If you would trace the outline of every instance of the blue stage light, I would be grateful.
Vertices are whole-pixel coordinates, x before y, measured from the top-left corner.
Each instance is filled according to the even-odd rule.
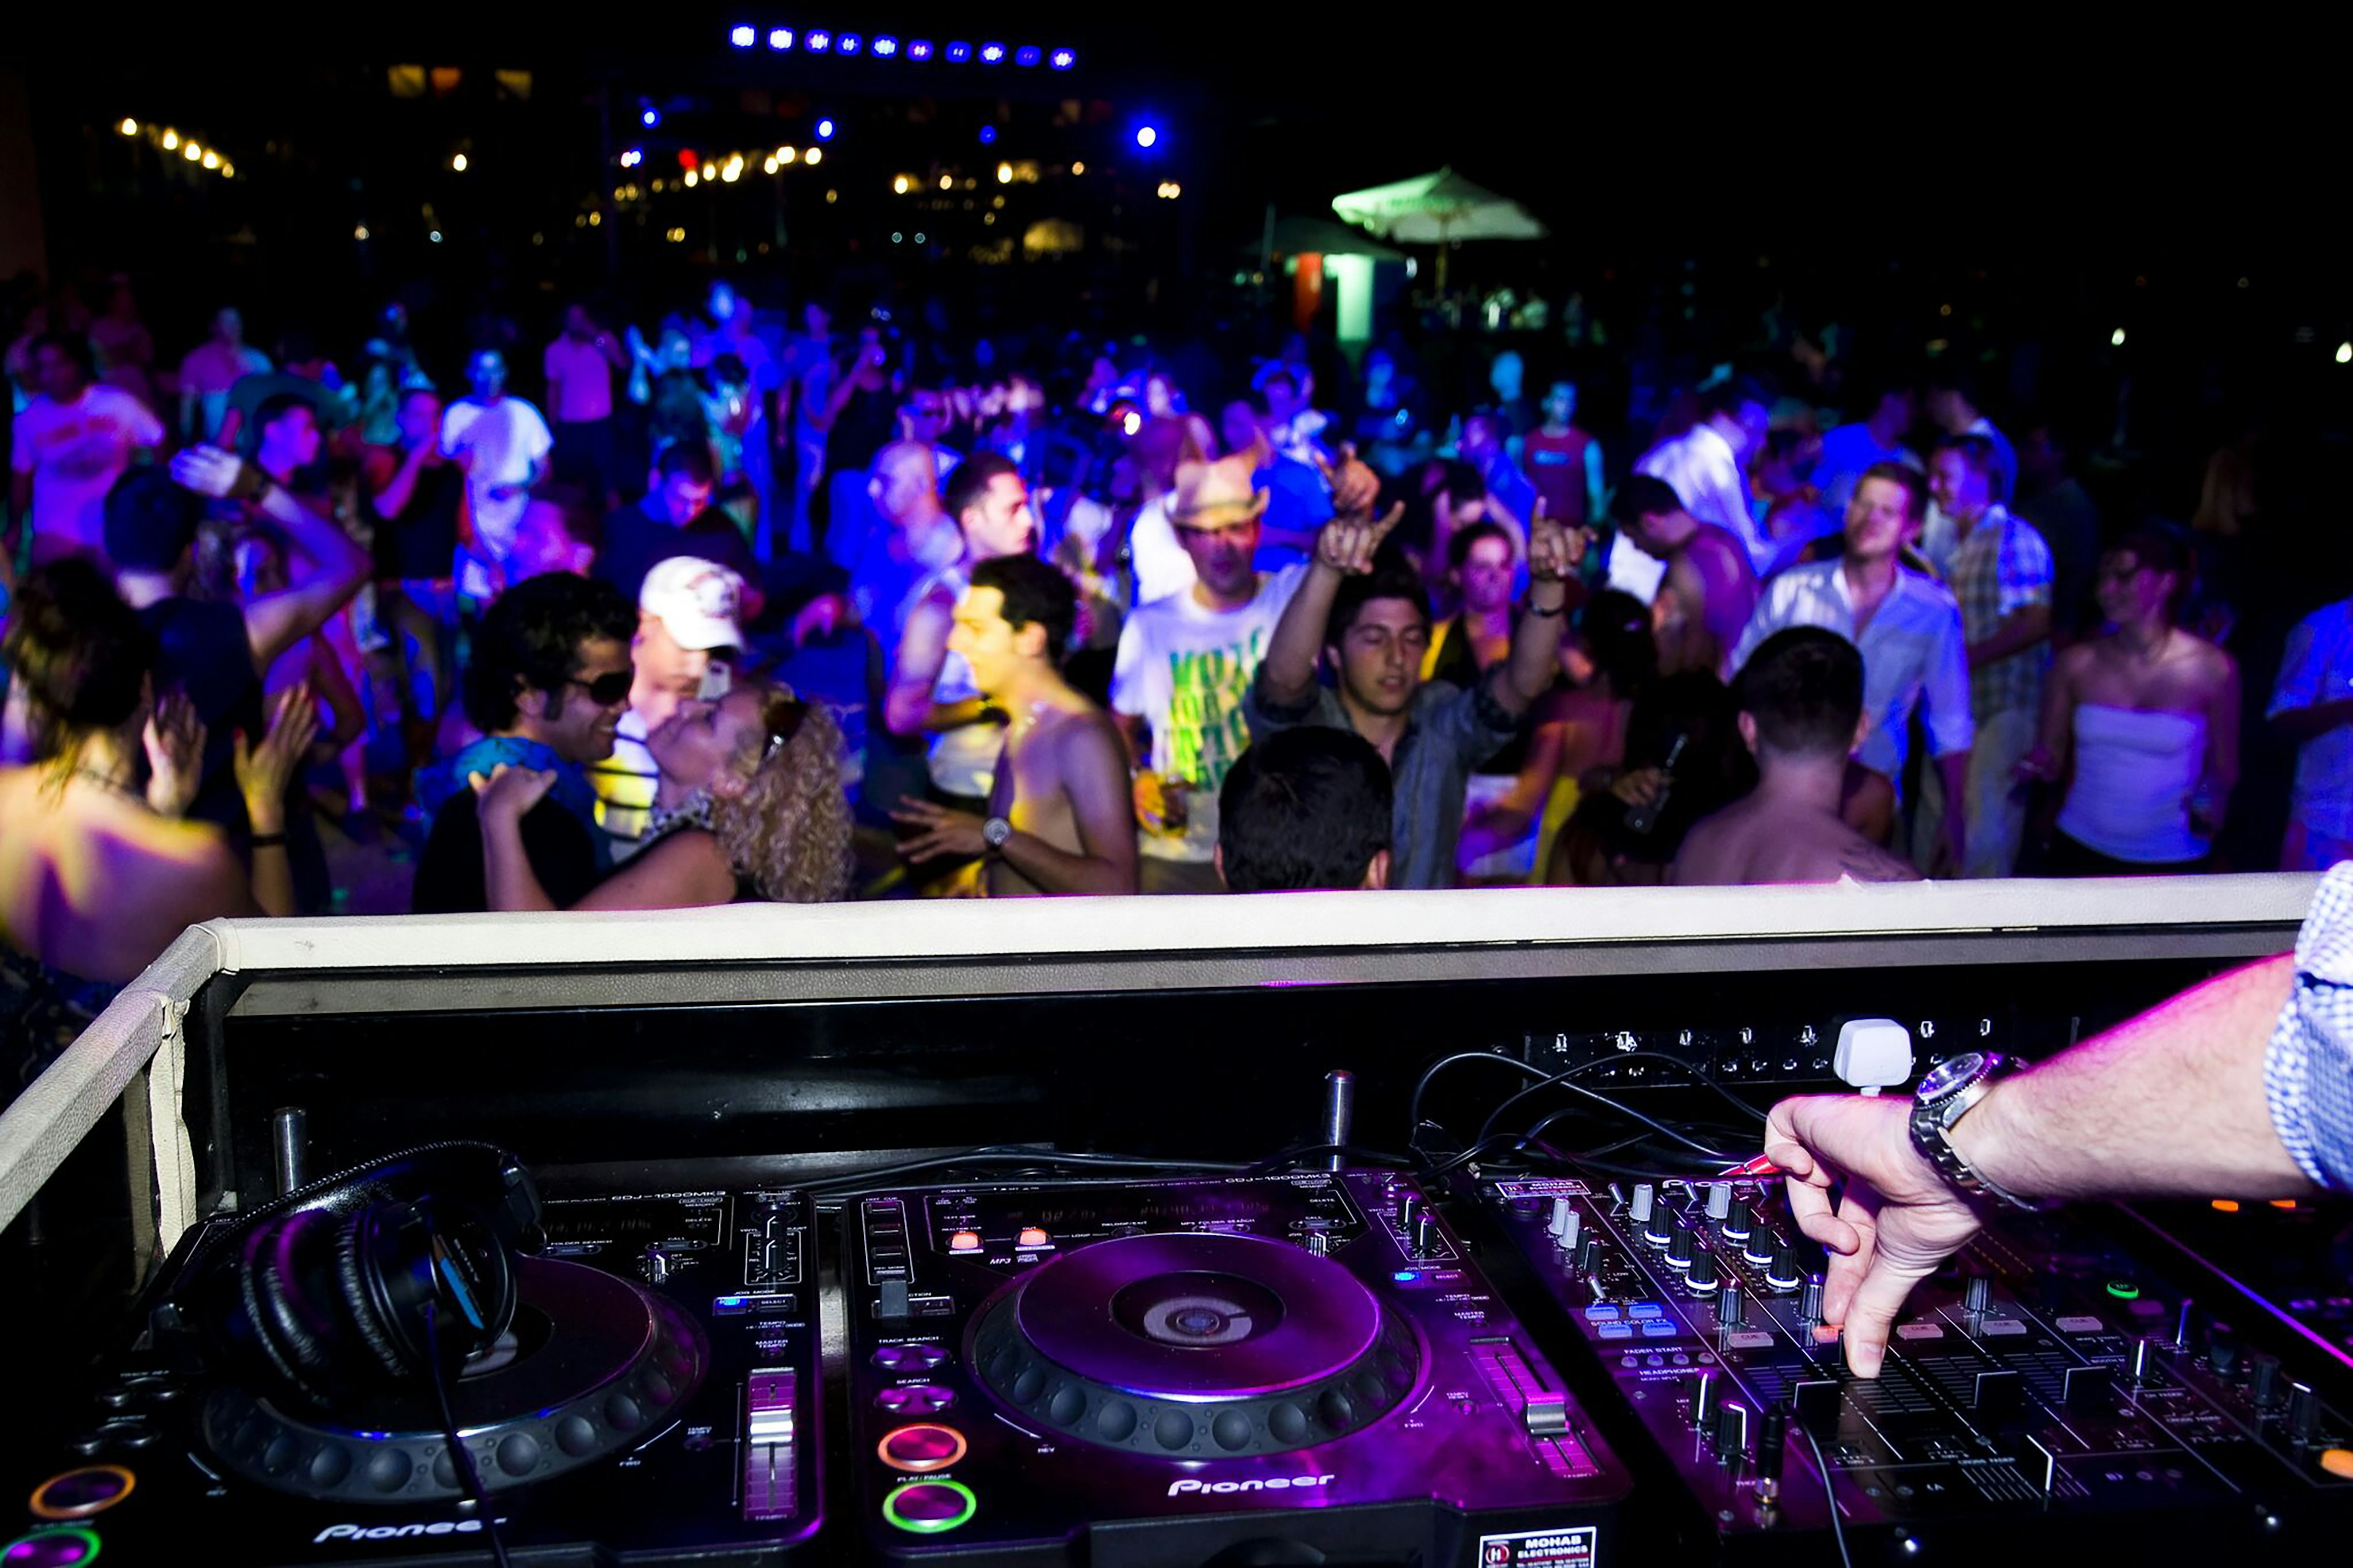
[[[860,52],[863,41],[860,35],[854,33],[842,33],[836,36],[835,53],[842,55],[854,55]]]
[[[905,50],[906,58],[917,61],[927,61],[932,58],[934,51],[933,42],[927,39],[916,39],[909,41]]]
[[[753,47],[756,37],[755,30],[750,24],[738,24],[730,30],[730,40],[733,47],[740,48],[749,48]]]
[[[1018,68],[1033,68],[1041,62],[1042,50],[1035,46],[1021,46],[1015,51],[1014,62]]]
[[[804,43],[807,52],[827,53],[830,51],[833,40],[830,33],[821,29],[808,31],[804,36]]]
[[[1155,127],[1148,123],[1139,127],[1134,133],[1134,140],[1139,148],[1149,149],[1155,145],[1158,139],[1158,132]]]
[[[1006,47],[1001,43],[988,42],[982,45],[979,53],[983,63],[991,65],[1002,62],[1006,56]]]
[[[997,139],[998,130],[994,124],[982,126],[979,134],[979,140],[983,145],[993,145]]]
[[[951,41],[945,47],[945,58],[950,63],[965,63],[972,58],[973,47],[966,41]]]
[[[834,137],[836,130],[835,121],[829,117],[818,119],[815,127],[815,132],[819,141],[829,141]]]
[[[1050,68],[1058,70],[1068,70],[1073,68],[1075,64],[1075,53],[1071,48],[1064,47],[1054,50],[1049,60]]]
[[[874,56],[880,58],[890,58],[897,56],[900,50],[899,41],[895,37],[888,36],[878,36],[872,41],[871,51]]]
[[[777,27],[770,30],[767,36],[768,46],[772,50],[784,51],[791,49],[794,43],[794,34],[790,28]]]
[[[642,110],[640,118],[643,125],[649,128],[657,126],[660,123],[660,115],[658,110],[650,106],[647,106]]]

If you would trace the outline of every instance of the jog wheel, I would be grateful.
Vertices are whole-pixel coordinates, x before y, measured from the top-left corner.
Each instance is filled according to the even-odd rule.
[[[1392,1313],[1345,1266],[1283,1242],[1219,1233],[1175,1233],[1113,1237],[1058,1257],[1013,1282],[975,1314],[966,1357],[990,1392],[1029,1421],[1079,1441],[1159,1458],[1211,1458],[1276,1453],[1335,1440],[1371,1425],[1407,1401],[1419,1386],[1424,1357],[1411,1324]]]

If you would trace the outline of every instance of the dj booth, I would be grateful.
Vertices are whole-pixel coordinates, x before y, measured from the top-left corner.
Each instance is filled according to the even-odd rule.
[[[216,923],[190,931],[0,1118],[0,1207],[21,1355],[1,1563],[157,1562],[194,1541],[237,1563],[1424,1564],[1894,1560],[2037,1542],[2141,1550],[2339,1542],[2353,1516],[2353,1215],[2334,1205],[2212,1199],[2002,1218],[1913,1297],[1881,1378],[1857,1382],[1820,1339],[1822,1263],[1771,1184],[1736,1174],[1777,1097],[1844,1090],[1865,1038],[1908,1079],[1964,1051],[2049,1055],[2218,972],[2291,946],[2313,878],[2226,877],[2172,881],[1388,894],[730,909],[673,913]]]

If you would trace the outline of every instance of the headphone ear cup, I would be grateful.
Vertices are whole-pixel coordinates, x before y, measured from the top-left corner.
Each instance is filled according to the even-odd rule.
[[[324,1363],[326,1352],[302,1313],[299,1283],[289,1283],[288,1273],[300,1274],[300,1252],[307,1222],[322,1217],[312,1214],[297,1214],[255,1230],[248,1239],[241,1267],[233,1269],[245,1329],[264,1360],[285,1381],[313,1399],[322,1395],[313,1375]]]
[[[335,1280],[344,1310],[356,1337],[385,1375],[397,1380],[425,1371],[421,1356],[412,1356],[405,1348],[398,1324],[388,1323],[379,1310],[381,1276],[369,1278],[385,1265],[375,1245],[379,1226],[389,1226],[405,1242],[412,1231],[425,1228],[413,1205],[382,1205],[365,1207],[338,1229],[335,1244]],[[429,1257],[420,1261],[428,1271],[431,1266]]]

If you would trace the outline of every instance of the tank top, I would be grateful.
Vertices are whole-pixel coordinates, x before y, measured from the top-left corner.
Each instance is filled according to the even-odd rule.
[[[2168,864],[2199,859],[2208,853],[2211,843],[2191,831],[2189,807],[2203,769],[2208,737],[2203,716],[2082,703],[2073,714],[2074,778],[2056,826],[2077,842],[2114,859],[2142,864]]]

